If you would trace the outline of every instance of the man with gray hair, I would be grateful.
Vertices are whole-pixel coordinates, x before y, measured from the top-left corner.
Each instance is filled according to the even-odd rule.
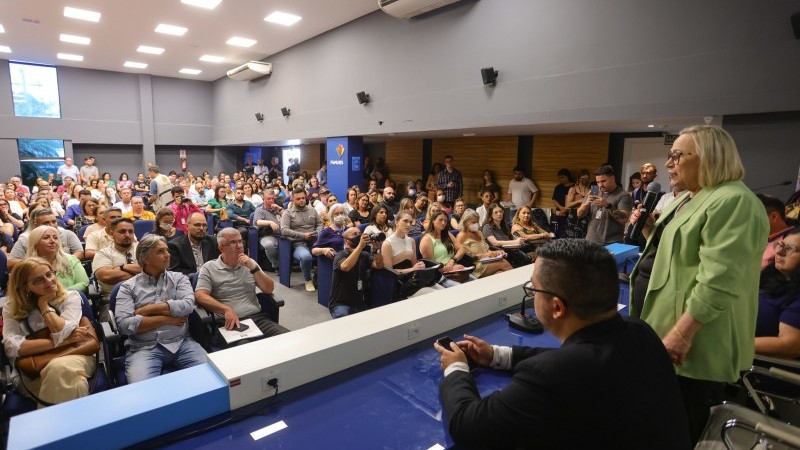
[[[224,315],[224,325],[227,330],[237,329],[241,320],[252,319],[266,337],[285,333],[290,331],[275,323],[262,311],[253,286],[257,286],[262,293],[271,294],[274,288],[274,281],[263,272],[257,262],[244,253],[244,243],[238,231],[233,228],[223,228],[217,235],[218,248],[221,254],[219,258],[206,262],[199,271],[195,295],[198,304],[211,312]]]
[[[168,177],[160,173],[160,168],[156,165],[152,165],[148,167],[148,172],[150,179],[149,202],[154,212],[156,212],[162,207],[172,202],[172,195],[171,191],[174,186]]]
[[[206,351],[189,336],[187,318],[194,309],[194,297],[189,279],[181,273],[168,271],[170,255],[165,237],[148,234],[135,249],[136,260],[142,271],[121,284],[117,296],[114,313],[116,322],[121,334],[128,336],[128,344],[125,369],[128,382],[132,383],[159,376],[165,366],[172,366],[180,370],[207,362]]]

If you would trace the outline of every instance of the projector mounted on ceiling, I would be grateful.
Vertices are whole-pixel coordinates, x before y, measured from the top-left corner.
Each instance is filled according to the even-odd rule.
[[[416,16],[442,7],[454,3],[460,0],[379,0],[379,7],[388,14],[394,17],[402,19],[408,19]]]
[[[251,61],[247,63],[226,72],[229,79],[240,81],[249,81],[270,75],[272,71],[272,67],[271,63],[256,61]]]

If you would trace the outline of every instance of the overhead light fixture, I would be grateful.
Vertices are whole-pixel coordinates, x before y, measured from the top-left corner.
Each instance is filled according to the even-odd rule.
[[[10,47],[4,45],[0,45],[0,53],[10,53],[12,52],[10,48]]]
[[[258,41],[251,39],[239,37],[232,37],[225,43],[233,46],[246,47],[250,47],[254,45]]]
[[[188,30],[188,28],[174,25],[164,24],[159,24],[154,31],[159,33],[177,36],[183,36]]]
[[[88,37],[66,34],[60,34],[60,40],[61,42],[78,44],[83,45],[89,45],[92,40]]]
[[[206,9],[214,9],[220,4],[222,0],[181,0],[181,3]]]
[[[370,103],[370,99],[369,94],[368,94],[363,91],[361,91],[356,94],[359,104],[366,104]]]
[[[94,22],[99,22],[101,17],[101,13],[93,11],[70,7],[65,7],[63,13],[65,17]]]
[[[5,30],[2,24],[0,24],[0,33],[5,33]]]
[[[462,137],[475,137],[476,135],[476,133],[464,133],[463,132]]]
[[[264,18],[265,21],[282,25],[286,26],[290,26],[301,20],[301,17],[296,15],[282,12],[278,11],[275,11]]]
[[[139,62],[130,61],[126,61],[124,64],[125,67],[139,69],[143,69],[147,68],[148,64]]]
[[[281,112],[283,116],[288,118],[290,115],[290,109],[286,107],[282,107],[281,110]]]
[[[650,128],[655,128],[655,124],[648,124],[647,127]]]
[[[499,72],[492,67],[481,68],[481,74],[484,85],[488,85],[495,86],[496,82]]]
[[[299,139],[291,139],[286,141],[286,144],[292,146],[296,146],[301,144],[303,142]]]
[[[183,68],[181,69],[180,69],[179,73],[190,75],[197,75],[201,73],[202,71],[198,69],[187,68]]]
[[[220,56],[210,55],[203,55],[198,59],[201,61],[215,63],[220,63],[225,61],[225,58]]]
[[[259,112],[255,113],[255,115],[256,120],[260,123],[263,122],[264,118],[264,116],[262,113]]]
[[[57,53],[57,57],[58,59],[74,61],[83,61],[84,57],[81,55],[72,54],[64,53]]]
[[[162,48],[141,45],[137,48],[137,52],[144,53],[159,55],[161,55],[165,50]]]

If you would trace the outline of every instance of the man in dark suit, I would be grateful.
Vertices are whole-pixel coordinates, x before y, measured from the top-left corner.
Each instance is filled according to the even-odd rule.
[[[449,350],[435,343],[445,376],[439,386],[449,433],[456,443],[472,448],[537,448],[560,449],[595,448],[634,449],[690,449],[688,427],[672,363],[661,341],[649,326],[636,318],[623,318],[617,313],[618,281],[615,260],[603,247],[585,240],[561,239],[537,248],[537,259],[531,281],[524,286],[526,296],[533,297],[535,313],[546,329],[559,339],[562,345],[557,349],[493,346],[475,337],[465,336],[466,340],[452,344]],[[511,371],[511,383],[482,399],[467,364],[467,355],[476,365]]]
[[[187,221],[188,234],[176,238],[168,242],[169,250],[171,257],[169,270],[180,272],[184,274],[196,273],[205,262],[218,258],[220,254],[214,238],[207,235],[207,222],[204,214],[200,213],[192,213],[189,217]]]

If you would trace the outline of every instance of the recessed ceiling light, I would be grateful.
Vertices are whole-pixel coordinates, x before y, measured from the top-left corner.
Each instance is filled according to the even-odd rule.
[[[5,29],[4,29],[3,25],[0,24],[0,33],[5,33]]]
[[[201,73],[202,71],[198,69],[184,68],[183,68],[178,72],[180,73],[190,75],[197,75]]]
[[[465,137],[472,137],[476,136],[476,133],[463,133],[462,136]]]
[[[127,61],[124,64],[125,67],[140,69],[144,69],[147,68],[148,64],[139,62]]]
[[[67,17],[82,20],[94,22],[99,22],[101,17],[101,13],[93,11],[70,7],[64,7],[64,16]]]
[[[283,25],[290,26],[299,21],[301,17],[296,15],[282,12],[278,11],[275,11],[264,18],[265,21],[269,22]]]
[[[225,58],[220,56],[210,55],[202,55],[199,59],[200,61],[216,63],[220,63],[225,61]]]
[[[207,9],[213,9],[217,7],[222,0],[181,0],[181,2],[188,5],[195,6]]]
[[[10,47],[2,45],[0,45],[0,53],[11,53],[11,51]]]
[[[87,37],[73,35],[65,34],[60,34],[60,41],[62,42],[78,44],[85,45],[90,45],[91,39]]]
[[[163,53],[165,49],[161,48],[148,46],[141,45],[137,48],[137,52],[144,53],[159,55]]]
[[[243,47],[251,47],[258,41],[254,40],[240,37],[231,37],[226,43],[229,45]]]
[[[655,128],[655,125],[654,124],[650,124],[646,127],[651,128]]]
[[[84,59],[83,55],[79,55],[64,53],[57,53],[57,57],[58,59],[74,61],[83,61]]]
[[[155,28],[155,32],[177,36],[182,36],[189,30],[184,27],[166,24],[160,24]]]

